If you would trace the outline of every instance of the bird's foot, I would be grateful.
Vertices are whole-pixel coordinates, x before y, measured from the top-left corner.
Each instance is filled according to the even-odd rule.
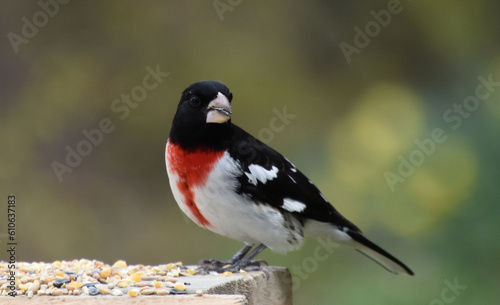
[[[202,274],[207,274],[212,271],[220,273],[229,272],[239,272],[240,270],[249,271],[265,271],[261,265],[265,265],[268,266],[268,263],[264,260],[257,260],[253,261],[247,260],[242,259],[237,261],[221,261],[213,259],[206,259],[199,262],[198,272]]]
[[[210,259],[204,259],[198,262],[198,265],[201,266],[207,267],[222,268],[223,266],[230,265],[231,263],[231,261],[222,261],[212,258]]]

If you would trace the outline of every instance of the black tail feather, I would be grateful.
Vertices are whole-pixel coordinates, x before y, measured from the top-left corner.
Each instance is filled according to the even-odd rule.
[[[399,260],[380,247],[369,240],[359,232],[348,231],[347,234],[360,245],[356,250],[374,261],[389,271],[395,273],[406,273],[413,276],[415,274],[412,270]]]

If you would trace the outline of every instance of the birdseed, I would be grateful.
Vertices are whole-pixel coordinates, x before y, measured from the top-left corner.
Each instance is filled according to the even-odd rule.
[[[136,297],[140,295],[140,291],[137,289],[133,289],[129,291],[128,290],[128,294],[132,297]]]
[[[174,288],[178,290],[182,290],[182,291],[186,289],[185,285],[182,283],[176,283],[174,286]]]
[[[8,262],[0,261],[0,296],[8,296],[10,292],[14,290],[17,296],[25,296],[32,298],[48,295],[54,296],[109,295],[126,297],[127,296],[136,297],[142,295],[155,295],[186,294],[186,283],[182,278],[188,278],[196,274],[195,270],[186,267],[180,262],[152,266],[138,265],[127,265],[126,261],[120,260],[111,265],[95,260],[82,259],[69,261],[55,261],[51,263],[39,262],[28,263],[24,262],[17,262],[16,277],[13,288],[9,279],[11,271],[8,267]]]

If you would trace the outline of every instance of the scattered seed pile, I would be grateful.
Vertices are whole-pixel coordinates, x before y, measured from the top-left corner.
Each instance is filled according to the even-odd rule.
[[[0,262],[0,295],[7,296],[15,292],[18,295],[24,295],[28,297],[48,295],[54,296],[67,295],[109,295],[118,296],[127,295],[133,297],[141,295],[155,295],[186,294],[186,287],[189,283],[183,281],[196,274],[195,270],[186,267],[180,262],[155,266],[133,265],[128,266],[126,262],[122,260],[117,261],[111,266],[102,262],[94,260],[81,259],[69,261],[55,261],[51,263],[36,262],[32,263],[19,262],[16,266],[15,280],[12,279],[7,262]],[[202,295],[204,291],[198,290],[195,294]]]

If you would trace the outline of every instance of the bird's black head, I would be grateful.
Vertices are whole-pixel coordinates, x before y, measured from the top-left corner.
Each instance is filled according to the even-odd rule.
[[[215,143],[226,133],[231,123],[231,105],[232,95],[227,86],[220,82],[216,81],[200,81],[192,84],[187,88],[183,92],[174,117],[172,128],[170,134],[170,141],[182,144],[186,147],[203,143]]]

